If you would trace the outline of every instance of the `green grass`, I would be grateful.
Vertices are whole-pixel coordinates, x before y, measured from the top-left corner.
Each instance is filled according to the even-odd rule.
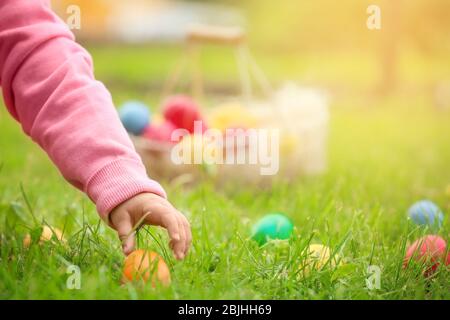
[[[318,177],[301,178],[292,184],[278,183],[269,191],[248,188],[231,191],[217,190],[207,182],[188,190],[166,185],[170,200],[189,217],[193,230],[194,240],[191,252],[183,262],[176,262],[168,252],[165,233],[155,228],[143,229],[139,235],[139,247],[152,249],[164,256],[170,267],[173,281],[169,288],[120,284],[123,259],[115,233],[100,222],[94,207],[87,198],[64,181],[42,151],[22,134],[19,126],[0,107],[0,299],[36,298],[81,299],[97,298],[140,299],[213,299],[217,298],[280,299],[449,299],[450,272],[441,267],[432,279],[423,279],[418,265],[405,271],[401,268],[406,244],[431,231],[417,229],[406,219],[406,210],[414,201],[424,198],[432,199],[444,210],[446,217],[443,228],[437,233],[450,241],[450,198],[444,192],[450,181],[450,114],[433,111],[428,96],[417,94],[411,97],[397,96],[375,100],[362,97],[340,97],[332,102],[329,148],[329,167],[326,173]],[[276,243],[260,248],[249,237],[252,224],[264,214],[272,211],[283,212],[293,220],[296,231],[288,243]],[[299,273],[303,249],[310,243],[326,244],[343,259],[340,266],[312,272],[306,277]],[[138,54],[133,62],[114,65],[110,70],[108,59],[122,56],[116,51],[99,51],[94,51],[99,77],[107,82],[122,72],[138,83],[143,83],[142,75],[130,76],[146,58]],[[42,222],[64,230],[68,244],[32,245],[30,249],[23,249],[22,240],[26,233],[38,234]],[[381,290],[368,290],[365,284],[366,270],[369,265],[378,265],[382,268]],[[81,290],[67,290],[67,264],[77,264],[82,271]],[[131,96],[154,101],[156,97],[126,89],[115,89],[112,94],[117,102]],[[370,77],[351,70],[355,80]],[[163,67],[153,67],[162,69],[148,72],[165,75]],[[324,74],[319,80],[325,82],[331,78]],[[302,77],[292,71],[292,77]],[[125,58],[133,54],[125,51]]]

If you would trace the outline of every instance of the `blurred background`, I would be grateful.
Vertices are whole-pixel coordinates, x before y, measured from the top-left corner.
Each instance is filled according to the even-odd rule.
[[[289,0],[275,1],[263,0],[183,1],[161,0],[52,0],[52,7],[67,24],[79,22],[79,27],[72,30],[79,42],[89,50],[94,60],[96,77],[105,83],[118,107],[128,100],[140,100],[149,105],[153,112],[157,112],[166,94],[167,81],[188,54],[185,38],[189,26],[197,23],[218,26],[240,27],[247,35],[245,39],[253,57],[275,90],[281,88],[285,82],[293,82],[302,87],[317,88],[327,93],[329,116],[327,150],[327,177],[334,182],[346,177],[351,191],[359,184],[364,191],[371,184],[382,186],[370,195],[382,193],[387,180],[397,186],[399,198],[410,199],[441,196],[444,189],[449,189],[450,137],[450,2],[446,0],[344,0],[340,1],[326,0],[307,1]],[[56,179],[70,199],[73,194],[42,151],[19,132],[20,128],[9,116],[0,117],[4,140],[0,142],[1,157],[9,176],[4,186],[11,181],[23,181],[41,188],[51,173],[53,179],[48,182],[49,198]],[[207,45],[198,52],[205,93],[204,100],[197,100],[203,107],[213,109],[216,105],[215,96],[238,96],[242,88],[234,47]],[[367,7],[377,4],[381,11],[381,29],[369,30]],[[173,91],[190,94],[192,78],[186,69]],[[73,20],[73,4],[80,8],[80,21]],[[55,195],[55,199],[63,208],[64,202]],[[392,197],[391,191],[385,191],[385,198]],[[2,107],[0,115],[7,114]]]
[[[450,2],[445,0],[380,0],[376,1],[344,0],[339,2],[328,0],[307,1],[285,0],[278,2],[263,0],[236,1],[232,0],[211,1],[133,0],[126,1],[110,0],[53,0],[53,6],[64,21],[71,16],[67,10],[70,5],[78,5],[81,10],[81,28],[73,30],[80,42],[89,48],[96,61],[97,76],[113,89],[127,87],[133,91],[157,92],[183,52],[183,40],[188,26],[193,23],[228,26],[241,26],[248,34],[248,42],[258,61],[274,85],[287,80],[294,80],[302,84],[317,85],[327,88],[331,94],[339,96],[358,95],[370,98],[397,93],[409,97],[413,95],[425,95],[431,102],[430,106],[439,109],[448,109],[450,101]],[[236,82],[233,56],[223,48],[211,48],[203,57],[202,62],[206,75],[205,85],[211,90],[235,90]],[[381,10],[381,30],[369,30],[366,25],[369,15],[366,11],[370,4],[378,5]],[[361,107],[371,106],[372,100],[364,102]]]

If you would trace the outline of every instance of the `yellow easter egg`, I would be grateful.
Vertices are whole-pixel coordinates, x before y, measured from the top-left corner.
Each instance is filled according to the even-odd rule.
[[[333,268],[337,266],[338,260],[336,255],[331,259],[331,250],[326,246],[319,244],[313,244],[308,247],[307,251],[304,255],[304,259],[300,266],[307,275],[313,269],[317,270],[321,270],[325,267],[329,267]]]
[[[251,114],[248,109],[239,104],[235,103],[225,104],[217,107],[213,109],[208,118],[208,122],[212,128],[215,128],[223,131],[228,128],[254,128],[258,126],[258,121],[257,117]]]
[[[58,241],[63,242],[67,241],[66,240],[63,236],[62,231],[58,229],[53,227],[51,228],[45,225],[43,228],[40,238],[39,244],[43,244],[44,242],[51,241],[54,236]],[[30,234],[28,234],[24,237],[23,242],[23,247],[28,248],[31,244],[32,239]]]

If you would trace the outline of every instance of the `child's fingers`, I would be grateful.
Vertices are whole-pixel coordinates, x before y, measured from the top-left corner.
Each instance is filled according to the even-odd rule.
[[[179,241],[175,241],[174,244],[174,252],[177,259],[179,260],[183,259],[185,255],[186,237],[185,231],[182,222],[178,213],[176,212],[175,216],[178,224],[178,228],[180,236],[180,237]]]
[[[131,219],[127,213],[123,217],[116,221],[112,221],[115,228],[122,243],[122,248],[125,255],[127,255],[133,251],[135,246],[135,234],[133,231],[133,225]]]
[[[183,223],[181,219],[181,215],[177,214],[177,217],[181,238],[178,248],[178,254],[181,259],[183,259],[185,255],[187,246],[187,237],[185,229]]]
[[[189,223],[185,216],[181,213],[179,213],[182,226],[185,232],[186,238],[185,248],[184,252],[185,256],[188,252],[192,242],[192,237],[191,228]]]
[[[176,215],[172,214],[167,214],[162,217],[162,227],[166,228],[168,232],[170,239],[171,244],[176,258],[178,259],[182,259],[182,251],[181,246],[183,241],[181,232],[179,226],[178,220]]]

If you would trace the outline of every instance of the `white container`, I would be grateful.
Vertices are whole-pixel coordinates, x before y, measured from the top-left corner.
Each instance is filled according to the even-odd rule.
[[[281,151],[281,155],[282,171],[288,174],[316,174],[321,173],[326,169],[328,125],[329,123],[329,115],[328,100],[325,94],[320,90],[313,88],[300,87],[292,83],[288,83],[279,90],[275,92],[273,99],[273,103],[276,109],[278,125],[281,131],[282,143],[288,143],[288,150],[284,150],[282,144]]]

